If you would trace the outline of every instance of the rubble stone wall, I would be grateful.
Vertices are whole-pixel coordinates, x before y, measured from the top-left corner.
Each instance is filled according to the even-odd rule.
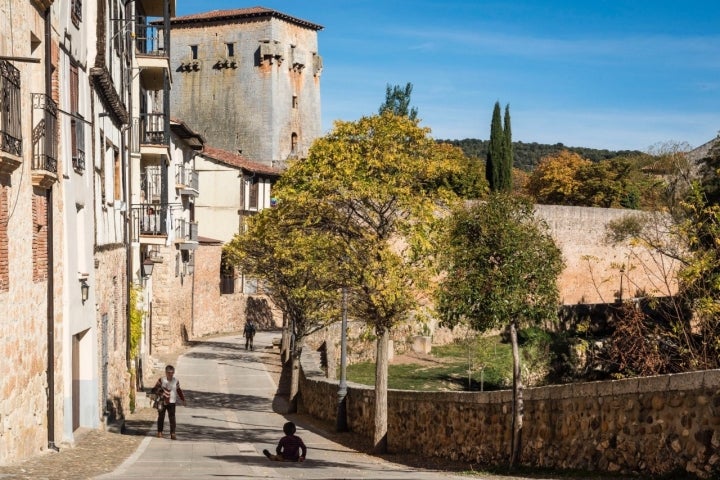
[[[684,471],[701,478],[714,478],[720,471],[720,370],[601,382],[531,388],[524,391],[524,414],[521,461],[523,465],[564,469],[595,470],[627,474],[656,475]],[[474,392],[414,392],[390,390],[388,394],[388,447],[391,452],[407,452],[487,465],[507,465],[511,435],[512,391]],[[316,352],[302,355],[301,411],[320,419],[335,422],[337,410],[337,382],[324,378]],[[347,395],[348,424],[351,430],[372,438],[374,388],[350,383]]]

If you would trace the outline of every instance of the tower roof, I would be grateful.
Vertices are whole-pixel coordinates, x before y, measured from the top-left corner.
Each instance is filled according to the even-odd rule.
[[[323,26],[274,10],[259,6],[246,8],[221,10],[216,10],[194,14],[171,18],[170,25],[182,25],[233,20],[238,19],[273,17],[311,29],[316,30],[322,30]]]

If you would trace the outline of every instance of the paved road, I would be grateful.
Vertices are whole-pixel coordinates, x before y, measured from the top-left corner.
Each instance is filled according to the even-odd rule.
[[[303,464],[270,462],[260,453],[266,448],[273,452],[287,418],[273,412],[272,406],[277,386],[256,353],[244,349],[241,336],[236,335],[205,341],[178,359],[175,372],[188,399],[188,406],[177,408],[177,440],[155,438],[150,431],[138,450],[112,473],[97,478],[105,480],[144,478],[176,480],[224,477],[229,478],[310,479],[406,479],[419,480],[468,478],[432,471],[420,471],[350,450],[298,425],[298,432],[308,447],[308,460]],[[256,350],[268,346],[275,334],[260,331],[255,338]]]

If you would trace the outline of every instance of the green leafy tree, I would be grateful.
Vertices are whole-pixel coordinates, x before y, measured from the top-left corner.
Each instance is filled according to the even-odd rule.
[[[349,310],[351,315],[368,323],[376,335],[376,372],[373,446],[375,451],[382,452],[387,449],[387,384],[389,332],[395,325],[404,320],[428,291],[433,275],[435,216],[445,205],[451,205],[455,198],[451,190],[443,186],[442,180],[457,172],[462,153],[458,148],[440,148],[429,135],[429,129],[422,128],[410,118],[387,111],[379,115],[363,118],[354,122],[336,122],[333,131],[315,142],[306,160],[292,164],[279,183],[277,193],[285,201],[302,204],[312,199],[322,206],[326,229],[342,238],[344,260],[348,274],[345,282],[350,298]]]
[[[437,308],[443,324],[452,327],[461,323],[468,323],[474,330],[485,331],[505,326],[509,327],[513,356],[513,386],[514,400],[511,468],[519,459],[523,416],[522,383],[520,373],[520,360],[517,333],[519,328],[557,318],[559,299],[556,280],[563,267],[561,253],[547,230],[547,226],[535,219],[532,204],[525,200],[502,193],[495,193],[485,202],[479,202],[466,209],[459,209],[449,218],[443,260],[443,264],[446,274],[438,291]]]
[[[299,360],[306,337],[338,318],[338,288],[341,276],[338,266],[339,251],[336,238],[322,228],[323,216],[315,214],[318,204],[286,202],[281,196],[277,208],[266,209],[249,219],[247,231],[237,235],[226,245],[225,250],[228,261],[237,266],[246,274],[261,280],[265,292],[286,316],[295,339],[291,353],[291,384],[290,401],[292,409],[296,407],[299,379]]]
[[[404,116],[416,121],[418,112],[416,107],[410,107],[411,96],[413,87],[412,83],[408,82],[403,89],[398,85],[392,86],[388,84],[386,87],[386,96],[385,101],[381,106],[378,113],[382,114],[386,112],[390,112],[400,116]]]

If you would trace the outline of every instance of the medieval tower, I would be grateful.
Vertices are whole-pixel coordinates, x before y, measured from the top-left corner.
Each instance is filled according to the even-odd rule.
[[[209,145],[242,155],[254,161],[275,167],[282,167],[287,159],[305,157],[311,144],[321,133],[320,84],[322,60],[318,52],[317,33],[321,26],[263,7],[215,11],[172,18],[171,23],[171,66],[173,77],[171,108],[174,117],[187,122],[206,139]]]

